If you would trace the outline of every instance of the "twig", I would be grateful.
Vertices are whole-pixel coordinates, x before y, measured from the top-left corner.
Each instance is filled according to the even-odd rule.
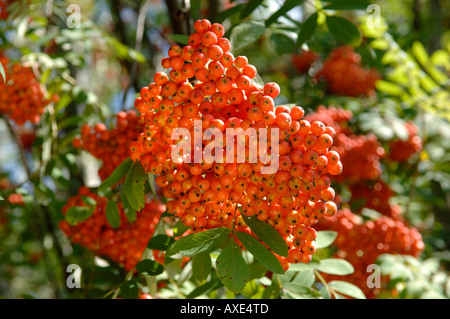
[[[139,10],[136,33],[135,44],[135,51],[139,53],[142,49],[142,44],[144,33],[146,17],[147,12],[150,7],[152,3],[152,0],[147,0],[141,7]],[[132,65],[130,79],[128,84],[124,91],[122,103],[122,107],[124,109],[129,89],[132,87],[136,80],[138,71],[138,61],[135,60]]]

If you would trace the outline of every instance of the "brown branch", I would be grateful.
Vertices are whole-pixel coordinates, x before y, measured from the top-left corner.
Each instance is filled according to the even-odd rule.
[[[190,0],[166,0],[167,7],[170,18],[172,29],[175,34],[180,34],[189,35],[192,30],[192,25],[190,17]]]

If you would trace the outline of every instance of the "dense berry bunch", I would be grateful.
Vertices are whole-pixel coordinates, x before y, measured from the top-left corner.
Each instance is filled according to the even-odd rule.
[[[81,187],[77,196],[71,197],[63,208],[63,214],[66,214],[69,208],[75,206],[86,206],[85,202],[83,197],[89,197],[96,201],[96,206],[92,215],[84,221],[75,225],[71,225],[65,220],[60,222],[60,227],[73,243],[79,244],[101,256],[107,257],[116,262],[123,264],[127,270],[132,269],[140,259],[147,244],[154,232],[161,215],[164,210],[164,206],[159,204],[154,201],[147,203],[141,211],[137,213],[137,218],[133,223],[129,222],[124,212],[121,202],[117,202],[121,221],[120,225],[117,229],[113,229],[108,222],[106,218],[106,212],[107,199],[92,193],[87,187]]]
[[[334,148],[341,156],[341,160],[345,168],[341,175],[335,177],[335,181],[349,181],[354,182],[362,180],[372,180],[378,178],[381,173],[381,168],[380,159],[384,156],[385,152],[382,146],[374,134],[360,135],[350,135],[340,134],[335,137],[336,145]]]
[[[378,178],[381,173],[381,167],[380,160],[385,154],[383,147],[374,134],[360,135],[355,135],[349,126],[349,122],[352,118],[351,111],[340,108],[319,106],[317,112],[308,115],[304,118],[309,121],[320,121],[332,127],[337,134],[334,139],[335,143],[331,148],[340,154],[343,167],[343,173],[332,178],[336,181],[342,182],[344,181],[357,182],[363,180],[372,180]]]
[[[106,179],[123,160],[130,156],[130,146],[132,141],[136,140],[139,135],[142,131],[142,127],[139,123],[139,117],[135,111],[133,110],[126,112],[121,110],[116,116],[115,126],[109,130],[105,124],[99,123],[93,126],[83,125],[81,129],[81,137],[74,140],[73,146],[84,149],[102,161],[102,165],[99,169],[99,175],[102,180]]]
[[[311,50],[305,50],[303,48],[299,54],[293,54],[292,57],[292,61],[293,65],[299,74],[304,74],[308,73],[309,70],[314,62],[319,58],[319,54]]]
[[[402,162],[406,161],[413,155],[421,151],[422,147],[422,140],[418,134],[418,127],[414,123],[408,122],[405,125],[408,132],[408,140],[395,140],[390,142],[389,147],[389,159],[393,161]]]
[[[335,216],[324,218],[315,226],[317,230],[327,229],[337,231],[338,235],[333,245],[338,249],[334,257],[343,258],[351,263],[355,269],[354,273],[343,277],[341,276],[324,275],[326,280],[343,280],[351,282],[361,288],[367,297],[372,297],[377,293],[377,289],[369,288],[367,284],[367,279],[373,272],[367,269],[369,265],[374,264],[379,256],[386,253],[393,254],[411,255],[417,258],[424,249],[424,244],[421,235],[416,228],[407,226],[404,222],[386,216],[382,216],[375,220],[363,221],[361,217],[352,213],[349,209],[338,210]]]
[[[2,80],[0,80],[0,113],[8,116],[18,124],[21,125],[28,121],[32,123],[37,123],[40,119],[41,114],[43,114],[45,107],[49,102],[45,97],[42,89],[32,70],[17,63],[12,65],[11,68],[6,68],[9,62],[7,58],[0,56],[0,63],[2,63],[5,69],[6,75],[6,83]]]
[[[305,119],[309,121],[320,121],[327,125],[332,127],[335,131],[336,135],[341,134],[339,133],[349,134],[352,132],[349,124],[353,118],[353,114],[350,110],[346,110],[340,107],[331,106],[327,107],[323,105],[319,105],[314,113],[311,113],[305,116]]]
[[[249,231],[241,215],[252,216],[273,225],[286,239],[291,248],[288,259],[280,258],[286,268],[290,262],[308,262],[314,250],[315,231],[310,227],[324,215],[334,213],[336,206],[333,202],[335,194],[327,174],[338,175],[342,169],[339,154],[328,149],[333,145],[334,130],[320,122],[302,120],[305,111],[300,107],[274,106],[274,99],[278,96],[280,89],[274,81],[260,86],[253,80],[258,70],[243,56],[233,57],[229,40],[223,37],[225,30],[219,23],[212,24],[206,20],[199,20],[194,24],[195,32],[189,38],[189,45],[182,48],[175,44],[169,49],[168,56],[162,60],[162,66],[171,71],[155,73],[153,83],[141,90],[141,96],[134,101],[144,123],[144,131],[131,146],[131,158],[141,163],[147,172],[157,175],[156,182],[166,198],[172,200],[167,203],[167,210],[181,219],[184,224],[197,231],[221,226]],[[231,135],[226,129],[249,129],[250,133],[243,139],[226,139]],[[172,140],[171,135],[180,128],[190,131],[191,140],[184,137]],[[252,153],[255,145],[252,139],[260,137],[266,132],[265,146]],[[187,152],[177,152],[174,159],[171,151],[183,142],[188,148]],[[277,169],[269,174],[262,171],[274,164],[279,164]],[[192,160],[194,152],[200,152],[201,161]],[[196,134],[203,137],[201,143],[194,143]],[[210,132],[225,133],[221,137]],[[270,161],[260,160],[265,155]],[[279,136],[270,134],[279,130]],[[232,149],[234,154],[226,158]],[[276,153],[275,144],[280,148]]]
[[[400,210],[400,206],[391,204],[390,200],[394,193],[387,183],[379,179],[372,181],[364,181],[357,183],[350,184],[349,188],[351,192],[351,202],[358,205],[358,212],[363,208],[367,208],[375,210],[381,214],[390,217],[397,219],[401,219]]]
[[[376,70],[377,69],[365,69],[361,64],[361,56],[355,52],[351,46],[340,46],[332,51],[327,59],[324,61],[322,70],[315,76],[319,79],[323,79],[327,83],[329,91],[333,94],[357,97],[365,95],[366,96],[371,96],[375,94],[375,82],[381,78]]]

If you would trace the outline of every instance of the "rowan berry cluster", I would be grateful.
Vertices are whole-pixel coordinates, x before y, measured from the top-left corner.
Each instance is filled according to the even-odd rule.
[[[347,181],[354,182],[358,182],[362,180],[372,180],[378,178],[381,173],[381,168],[380,159],[385,156],[385,151],[375,135],[374,134],[360,135],[354,134],[350,127],[349,122],[352,118],[351,111],[342,109],[342,108],[319,106],[317,112],[309,114],[305,119],[311,121],[319,120],[325,124],[330,126],[336,131],[335,144],[331,148],[340,154],[342,163],[344,168],[342,174],[333,177],[334,181],[341,182]]]
[[[66,220],[60,221],[60,228],[73,243],[82,245],[100,256],[106,257],[118,263],[123,264],[126,270],[131,270],[140,259],[146,247],[154,232],[161,215],[164,210],[164,206],[154,201],[146,203],[143,209],[137,213],[137,219],[133,222],[129,222],[126,216],[121,201],[117,202],[117,206],[120,216],[120,226],[115,229],[111,227],[106,218],[106,211],[107,199],[91,192],[89,188],[84,187],[80,187],[78,194],[79,195],[69,198],[62,210],[64,216],[70,207],[79,206],[87,206],[83,197],[89,197],[96,202],[95,210],[89,218],[75,225],[71,225]]]
[[[132,141],[136,140],[139,135],[142,131],[142,127],[139,122],[139,117],[136,111],[130,110],[129,112],[121,111],[116,114],[116,120],[112,129],[108,129],[106,125],[102,123],[98,123],[92,126],[86,124],[81,127],[81,137],[74,139],[73,144],[75,147],[83,149],[102,161],[102,165],[99,169],[99,175],[102,180],[106,179],[115,169],[121,163],[130,156],[130,146]]]
[[[421,151],[422,149],[422,140],[418,134],[418,128],[415,124],[411,122],[406,122],[405,126],[408,133],[408,140],[394,140],[389,143],[389,154],[388,156],[390,160],[398,162],[406,162],[413,155]]]
[[[401,220],[401,210],[399,206],[390,203],[390,200],[394,193],[387,183],[386,183],[379,178],[373,181],[362,181],[358,183],[349,184],[349,188],[351,192],[351,202],[358,203],[358,213],[364,208],[372,209],[383,215]]]
[[[417,229],[413,227],[408,227],[403,221],[384,216],[374,220],[363,221],[361,217],[352,213],[349,209],[341,209],[334,216],[320,220],[315,226],[317,230],[333,230],[338,232],[338,236],[333,244],[337,249],[334,257],[343,258],[351,263],[355,269],[354,273],[343,277],[324,274],[326,281],[339,280],[344,280],[352,283],[361,288],[368,298],[374,297],[379,291],[375,288],[370,288],[367,284],[367,278],[373,273],[367,270],[368,266],[375,263],[379,255],[387,253],[392,254],[410,255],[417,258],[424,249],[424,243],[421,235]]]
[[[6,75],[6,82],[0,79],[0,114],[7,115],[10,119],[15,121],[18,125],[22,125],[28,121],[34,124],[38,122],[50,100],[46,99],[43,91],[39,82],[31,69],[16,62],[8,69],[9,60],[5,57],[0,56],[0,62],[4,67]]]
[[[328,89],[332,94],[357,97],[362,96],[373,96],[375,93],[375,83],[381,78],[376,69],[366,69],[361,64],[361,57],[358,53],[354,52],[353,48],[349,46],[341,46],[334,49],[323,63],[322,69],[315,75],[318,80],[324,80],[327,84]]]
[[[163,196],[171,200],[166,204],[168,212],[178,216],[185,225],[197,231],[223,226],[250,232],[241,215],[253,216],[274,226],[284,237],[290,248],[289,258],[279,258],[287,268],[289,263],[308,262],[315,250],[313,241],[317,235],[311,226],[326,214],[334,214],[336,207],[333,201],[335,194],[328,175],[338,175],[342,169],[339,153],[330,150],[335,136],[334,130],[320,122],[302,120],[304,113],[303,107],[275,106],[274,100],[281,91],[277,83],[270,82],[260,86],[253,80],[257,72],[245,56],[232,56],[230,41],[223,37],[225,31],[222,25],[199,19],[194,25],[195,32],[189,36],[189,45],[182,47],[173,45],[161,62],[162,66],[171,71],[155,73],[153,84],[143,88],[134,104],[143,119],[144,131],[130,147],[132,161],[139,161],[147,172],[157,175],[155,181],[162,190]],[[198,144],[184,137],[172,140],[171,135],[179,128],[187,129],[191,137],[200,134],[204,139]],[[252,155],[251,139],[260,137],[267,132],[266,147],[260,148]],[[250,131],[243,139],[227,139],[230,135],[227,129]],[[181,152],[174,158],[171,151],[184,142],[190,149],[186,152]],[[279,167],[269,174],[263,171],[276,162]],[[197,162],[190,160],[196,151],[201,152],[201,160]],[[270,134],[276,129],[280,132],[278,136]],[[265,155],[270,161],[261,160]],[[215,135],[211,131],[224,134]],[[226,157],[231,150],[232,156]]]
[[[301,49],[301,52],[298,54],[293,54],[292,57],[292,62],[294,67],[297,71],[300,74],[304,74],[308,73],[309,70],[314,62],[319,59],[319,54],[315,52],[312,50],[307,50]]]

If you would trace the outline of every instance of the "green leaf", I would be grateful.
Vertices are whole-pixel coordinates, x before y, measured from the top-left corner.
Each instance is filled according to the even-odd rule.
[[[318,270],[325,273],[335,275],[345,275],[352,274],[354,271],[354,267],[347,261],[343,259],[333,258],[328,258],[330,259],[325,259],[320,261],[319,265],[315,268]]]
[[[236,294],[243,290],[247,283],[250,279],[250,272],[248,266],[242,256],[240,249],[237,245],[233,239],[229,239],[227,244],[216,260],[216,266],[219,277],[225,286],[229,289]]]
[[[164,251],[168,249],[168,248],[175,240],[174,238],[166,235],[160,234],[155,236],[150,239],[147,245],[147,248],[157,250]]]
[[[235,234],[240,241],[247,250],[262,264],[270,271],[281,274],[283,274],[284,270],[279,261],[273,254],[272,252],[259,242],[259,240],[248,234],[240,231],[236,231]]]
[[[342,281],[332,281],[328,283],[328,286],[334,290],[350,297],[352,297],[358,299],[366,299],[366,297],[359,287],[356,286],[348,282]]]
[[[148,174],[148,180],[150,188],[151,191],[154,199],[157,200],[156,188],[155,181],[155,175],[153,174]]]
[[[228,18],[237,14],[241,11],[246,4],[244,3],[240,4],[238,4],[228,9],[221,12],[217,15],[216,20],[219,23],[221,23]]]
[[[133,161],[129,158],[127,158],[114,170],[108,178],[104,180],[100,186],[98,187],[98,191],[100,192],[104,191],[118,183],[122,178],[126,176],[126,175],[133,163]]]
[[[178,237],[184,234],[189,228],[188,226],[184,225],[182,221],[180,220],[174,225],[173,229],[174,233],[174,237]]]
[[[153,260],[147,259],[141,261],[136,264],[136,270],[140,273],[144,275],[152,276],[156,276],[160,274],[164,271],[164,267],[159,263]]]
[[[0,201],[3,201],[4,199],[0,194]]]
[[[371,3],[369,0],[327,0],[327,2],[331,2],[332,3],[328,5],[323,8],[323,9],[328,10],[366,10],[367,8]]]
[[[122,297],[126,299],[137,299],[139,294],[139,288],[137,283],[135,280],[131,280],[125,282],[121,285],[120,290]]]
[[[72,225],[75,225],[86,220],[87,219],[91,216],[95,209],[95,207],[91,206],[73,206],[68,209],[66,213],[65,218],[68,223]]]
[[[262,299],[276,299],[279,297],[281,290],[279,286],[274,284],[272,284],[272,285],[265,288],[263,292]]]
[[[228,237],[231,232],[230,228],[222,227],[211,229],[202,232],[190,234],[190,235],[177,239],[169,248],[166,255],[169,256],[179,253],[184,256],[192,257],[198,253],[206,251],[210,251],[209,250],[223,241]]]
[[[140,211],[144,207],[145,203],[145,189],[144,185],[148,178],[148,177],[140,163],[134,163],[130,169],[126,177],[124,182],[123,191],[131,207],[137,211]]]
[[[294,40],[285,34],[280,32],[273,32],[270,37],[270,39],[273,44],[274,48],[278,55],[287,54],[288,54],[294,51],[295,44]]]
[[[212,266],[210,253],[206,251],[203,252],[195,255],[192,259],[192,274],[194,279],[201,283],[202,282],[206,280],[211,272]]]
[[[294,280],[291,282],[303,285],[306,287],[312,287],[315,281],[315,275],[313,270],[305,270],[307,271],[302,271],[298,273]]]
[[[383,80],[378,80],[375,84],[377,90],[383,93],[393,96],[400,96],[405,93],[404,89],[401,86],[391,82]]]
[[[300,47],[303,43],[311,38],[317,26],[317,20],[318,16],[317,12],[308,17],[308,18],[304,23],[301,28],[297,39],[297,46]]]
[[[338,233],[334,231],[329,231],[325,230],[323,231],[318,231],[317,233],[317,237],[315,241],[316,249],[325,248],[329,246],[333,243],[336,238]]]
[[[198,286],[185,297],[188,299],[193,299],[201,295],[206,294],[211,291],[216,290],[221,287],[223,287],[223,283],[221,282],[219,278],[216,278],[203,284],[199,286]]]
[[[91,197],[87,196],[82,196],[82,201],[88,206],[93,206],[95,207],[97,203],[96,200]]]
[[[288,0],[290,1],[285,1],[283,5],[274,13],[266,20],[265,25],[267,27],[276,22],[280,17],[284,15],[291,10],[302,3],[303,3],[303,0]]]
[[[422,43],[418,41],[414,41],[411,48],[412,53],[417,60],[422,66],[426,66],[430,63],[430,59],[428,54],[425,48]]]
[[[105,213],[106,214],[106,218],[110,226],[115,229],[119,227],[121,222],[119,210],[116,202],[112,200],[108,200]]]
[[[178,34],[171,34],[167,36],[174,41],[181,44],[188,45],[189,43],[188,38],[189,40],[189,36],[188,35]]]
[[[256,235],[260,239],[275,253],[281,256],[288,257],[288,248],[285,241],[279,232],[270,225],[264,222],[259,220],[254,216],[249,217],[244,215],[242,215],[245,222]]]
[[[132,223],[136,220],[137,216],[137,214],[136,209],[132,208],[128,201],[127,197],[126,197],[124,192],[121,192],[121,200],[124,212],[129,222]]]
[[[348,20],[344,18],[336,16],[328,16],[326,20],[326,24],[330,33],[332,34],[336,41],[342,44],[345,44],[353,46],[358,46],[361,42],[361,35],[359,30],[355,24]]]
[[[240,19],[243,19],[250,15],[258,6],[262,4],[264,0],[249,0],[245,5],[240,14]]]
[[[230,41],[234,50],[237,50],[243,48],[252,43],[258,40],[264,33],[266,29],[263,23],[258,21],[247,21],[249,22],[244,22],[238,25],[232,29],[230,37]]]

